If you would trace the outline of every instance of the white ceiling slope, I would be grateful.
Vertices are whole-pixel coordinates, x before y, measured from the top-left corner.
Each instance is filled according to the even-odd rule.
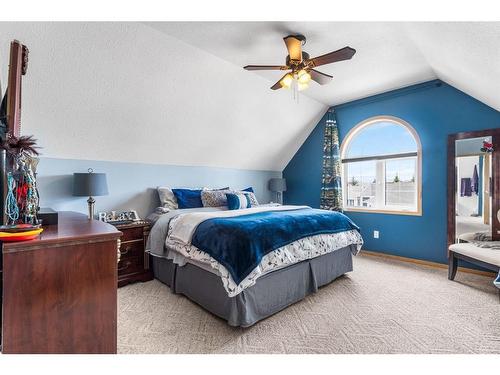
[[[500,110],[500,97],[499,93],[500,77],[500,22],[490,23],[483,22],[469,23],[436,23],[412,24],[407,27],[408,35],[424,56],[434,71],[437,77],[497,110]]]
[[[7,73],[9,44],[12,39],[18,39],[30,48],[28,72],[23,81],[23,109],[22,134],[35,134],[42,148],[43,156],[72,159],[103,160],[264,170],[282,170],[327,109],[326,105],[308,97],[302,96],[299,104],[294,103],[289,92],[273,92],[267,88],[268,82],[216,56],[140,23],[0,23],[0,79],[4,90]]]
[[[288,34],[301,33],[307,37],[307,44],[302,48],[312,56],[320,55],[348,45],[358,50],[352,60],[328,65],[317,69],[334,76],[334,81],[327,86],[312,85],[304,94],[328,105],[334,105],[427,80],[439,78],[500,111],[500,96],[497,91],[500,80],[500,23],[445,23],[325,22],[213,22],[165,23],[159,22],[148,25],[207,51],[240,67],[250,64],[282,64],[287,54],[282,38]],[[262,83],[264,91],[283,75],[278,71],[267,72],[246,72],[251,75],[260,75],[268,80],[267,85]]]
[[[10,39],[19,39],[30,48],[30,63],[23,87],[23,134],[35,134],[39,140],[44,156],[53,157],[270,170],[282,170],[309,134],[328,106],[436,78],[440,78],[500,111],[498,88],[500,77],[500,23],[276,23],[272,22],[230,23],[6,23],[0,22],[0,80],[5,85]],[[281,77],[280,72],[255,73],[242,70],[245,64],[279,64],[284,62],[286,51],[282,38],[289,33],[304,33],[308,39],[304,50],[315,56],[349,45],[358,50],[352,60],[325,66],[318,69],[334,76],[332,84],[322,87],[314,85],[301,96],[299,105],[293,101],[288,90],[273,91],[268,88]]]

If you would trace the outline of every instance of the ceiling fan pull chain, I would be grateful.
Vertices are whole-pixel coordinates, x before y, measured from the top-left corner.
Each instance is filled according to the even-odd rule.
[[[297,84],[295,80],[295,78],[292,82],[291,86],[292,96],[293,100],[297,102],[298,101],[297,98],[298,92],[297,88]]]

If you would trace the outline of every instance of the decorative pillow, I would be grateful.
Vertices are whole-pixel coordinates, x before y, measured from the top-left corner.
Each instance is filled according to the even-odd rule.
[[[259,202],[258,202],[256,197],[254,193],[252,192],[243,191],[240,193],[242,193],[248,196],[249,200],[251,204],[251,207],[258,206],[259,206]]]
[[[172,190],[166,187],[158,187],[157,189],[162,207],[170,210],[174,210],[178,209],[178,206],[177,201],[174,194]]]
[[[222,207],[227,206],[227,202],[226,193],[233,193],[233,191],[227,189],[225,190],[205,190],[201,192],[201,198],[203,207]]]
[[[234,210],[250,208],[251,207],[251,203],[248,194],[240,193],[228,193],[226,194],[227,202],[227,206],[229,210]]]
[[[178,205],[176,197],[172,190],[172,189],[165,187],[158,187],[157,189],[162,207],[169,210],[175,210],[179,208]],[[225,188],[217,189],[213,189],[214,190],[229,190],[229,187],[223,187]],[[200,190],[207,190],[211,191],[212,189],[209,189],[204,187],[204,188]],[[198,190],[196,189],[189,189],[192,190]],[[225,202],[223,206],[227,205],[225,204]],[[184,189],[182,190],[186,190],[188,189]]]
[[[203,207],[201,196],[202,190],[178,189],[172,189],[173,194],[174,194],[177,201],[178,207],[180,209],[192,208]]]
[[[248,188],[241,190],[244,192],[249,192],[254,193],[253,187],[248,187]]]

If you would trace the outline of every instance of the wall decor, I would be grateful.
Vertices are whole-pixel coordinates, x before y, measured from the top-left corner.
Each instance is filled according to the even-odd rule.
[[[5,95],[0,104],[0,182],[1,224],[13,225],[23,223],[38,224],[37,215],[39,198],[36,183],[36,170],[38,163],[38,153],[35,139],[31,136],[20,136],[21,120],[21,94],[22,76],[27,73],[28,53],[28,48],[16,40],[11,42],[8,78],[8,84]]]
[[[36,140],[31,136],[25,136],[17,137],[11,134],[7,139],[0,144],[0,149],[5,150],[9,158],[12,162],[12,167],[7,173],[7,193],[4,201],[6,218],[6,224],[13,225],[21,223],[34,224],[38,224],[37,214],[39,207],[39,200],[38,191],[36,183],[36,169],[39,161]]]
[[[483,142],[483,146],[480,150],[482,151],[480,152],[491,153],[494,151],[492,143],[487,141],[488,140],[484,140]]]

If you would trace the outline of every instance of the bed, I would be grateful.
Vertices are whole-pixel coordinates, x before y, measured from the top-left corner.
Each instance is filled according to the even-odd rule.
[[[232,326],[248,327],[300,300],[344,274],[353,270],[352,256],[358,253],[363,242],[357,226],[342,213],[315,209],[305,206],[276,206],[262,205],[254,208],[230,211],[226,209],[209,207],[173,210],[157,216],[148,240],[147,249],[151,256],[151,264],[155,278],[169,286],[174,293],[182,294],[215,315],[225,320]]]

